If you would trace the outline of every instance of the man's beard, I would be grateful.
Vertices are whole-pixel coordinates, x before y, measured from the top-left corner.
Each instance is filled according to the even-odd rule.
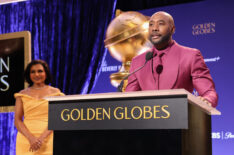
[[[170,39],[172,34],[170,33],[172,32],[168,32],[167,34],[160,38],[161,39],[157,41],[153,41],[151,36],[150,35],[149,39],[154,46],[156,46],[163,43],[169,42]]]

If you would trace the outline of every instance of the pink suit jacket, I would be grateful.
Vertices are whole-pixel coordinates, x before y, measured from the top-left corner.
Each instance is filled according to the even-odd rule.
[[[174,40],[174,42],[165,56],[163,63],[163,70],[161,74],[160,73],[159,88],[160,90],[165,89],[176,89],[183,88],[192,93],[194,88],[196,89],[200,96],[204,97],[206,99],[211,103],[213,107],[217,107],[218,96],[215,90],[215,86],[209,71],[199,50],[186,47],[182,46],[178,44]],[[128,84],[125,91],[155,90],[156,90],[156,82],[154,79],[152,69],[152,58],[142,69],[132,75],[128,79]],[[130,69],[130,73],[137,69],[145,63],[145,57],[146,53],[136,56],[132,61]]]

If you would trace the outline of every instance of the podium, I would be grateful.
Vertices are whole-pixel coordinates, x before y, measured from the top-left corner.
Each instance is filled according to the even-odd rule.
[[[140,154],[175,155],[212,155],[211,130],[211,115],[220,115],[221,113],[216,109],[208,105],[184,89],[175,89],[171,90],[147,91],[116,93],[90,94],[84,95],[72,95],[53,97],[48,97],[49,103],[49,117],[48,128],[54,131],[54,155],[71,154],[81,154],[87,155],[91,154],[122,155],[132,154],[136,155]]]

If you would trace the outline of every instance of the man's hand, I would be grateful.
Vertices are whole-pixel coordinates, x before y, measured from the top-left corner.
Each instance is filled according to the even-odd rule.
[[[198,96],[199,99],[203,101],[210,106],[212,106],[212,104],[204,98],[202,96]]]

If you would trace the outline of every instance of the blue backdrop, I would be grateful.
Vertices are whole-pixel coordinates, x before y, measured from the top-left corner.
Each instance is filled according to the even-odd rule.
[[[165,11],[170,13],[174,17],[176,28],[175,34],[173,38],[180,44],[201,50],[216,85],[216,88],[219,95],[219,100],[217,109],[223,112],[221,116],[212,116],[212,121],[213,155],[234,155],[234,125],[233,121],[234,115],[233,111],[234,107],[233,99],[234,77],[234,72],[232,67],[234,66],[234,56],[233,45],[234,41],[233,37],[234,33],[234,23],[233,19],[234,11],[233,7],[234,3],[233,1],[224,0],[221,2],[218,0],[208,0],[204,1],[165,7],[139,11],[145,15],[150,16],[157,11]],[[100,76],[96,85],[91,93],[117,91],[110,83],[109,76],[112,73],[117,72],[121,63],[112,58],[109,53],[108,53],[101,67]]]

